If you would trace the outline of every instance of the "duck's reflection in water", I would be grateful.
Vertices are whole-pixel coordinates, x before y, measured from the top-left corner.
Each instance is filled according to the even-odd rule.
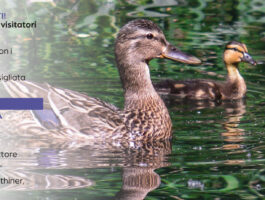
[[[116,198],[114,199],[121,200],[140,200],[144,199],[149,192],[157,188],[160,184],[160,176],[156,173],[155,173],[153,168],[148,168],[140,167],[136,168],[129,167],[131,168],[124,168],[122,178],[123,182],[122,189],[116,194]]]
[[[224,136],[224,141],[225,141],[230,144],[228,144],[223,146],[224,149],[236,149],[241,148],[240,142],[244,141],[245,130],[241,128],[239,128],[240,122],[246,112],[246,108],[244,100],[237,100],[239,101],[231,102],[226,102],[225,109],[226,117],[225,115],[225,120],[223,124],[223,126],[226,131],[222,133],[223,138]]]
[[[114,141],[110,142],[106,141],[72,140],[68,138],[63,139],[62,136],[58,138],[51,137],[54,133],[49,134],[47,129],[42,132],[37,123],[35,127],[31,130],[23,131],[23,127],[17,126],[18,130],[14,129],[6,130],[5,138],[0,139],[0,146],[8,152],[14,151],[14,145],[19,155],[16,159],[5,159],[3,162],[3,170],[0,176],[10,178],[23,179],[23,184],[13,185],[3,185],[1,189],[16,191],[20,190],[24,191],[33,190],[50,190],[69,189],[84,188],[92,186],[95,180],[88,180],[85,175],[81,177],[57,173],[62,169],[70,170],[86,169],[88,173],[90,169],[119,167],[117,168],[122,168],[122,187],[116,195],[115,199],[144,199],[146,195],[160,185],[160,176],[153,170],[170,165],[167,161],[167,157],[171,152],[171,140],[142,142]],[[12,126],[11,121],[7,120],[6,126],[2,126],[1,130]],[[1,126],[6,119],[10,119],[7,111],[5,114],[5,119],[1,121]],[[15,115],[13,110],[10,114]],[[30,119],[28,123],[33,123]],[[45,172],[40,174],[40,170]],[[24,116],[28,115],[25,111]],[[25,117],[24,120],[29,120]]]
[[[163,142],[158,142],[146,144],[139,152],[132,156],[128,156],[127,164],[128,162],[130,166],[123,167],[122,180],[122,187],[120,191],[116,195],[115,199],[122,200],[140,200],[144,199],[149,192],[159,187],[160,183],[160,176],[154,172],[155,169],[167,166],[170,164],[166,160],[167,155],[171,154],[171,145],[170,141],[165,141]],[[132,166],[136,164],[137,166]]]
[[[242,154],[242,159],[233,159],[233,158],[226,160],[224,160],[224,164],[227,165],[244,165],[249,158],[248,155],[245,143],[247,138],[245,134],[245,130],[243,128],[239,128],[241,121],[244,116],[246,112],[246,105],[244,100],[239,100],[235,102],[227,102],[225,108],[225,114],[226,112],[225,120],[223,124],[223,126],[225,130],[222,134],[223,140],[227,143],[223,145],[221,149],[226,151],[228,155],[235,154]]]
[[[245,147],[244,143],[247,136],[245,134],[245,130],[240,127],[241,121],[244,116],[246,112],[246,99],[230,100],[225,101],[191,100],[186,100],[180,99],[170,96],[165,96],[164,99],[167,104],[173,111],[181,112],[198,111],[200,114],[204,109],[208,109],[206,113],[201,119],[201,114],[192,122],[200,124],[206,124],[213,125],[213,131],[217,126],[215,125],[221,125],[225,129],[221,133],[220,138],[223,142],[221,146],[215,148],[212,150],[223,150],[227,151],[227,154],[237,154],[245,152]],[[224,161],[225,163],[230,164],[234,163],[237,164],[245,161],[233,160],[228,161]],[[205,118],[206,114],[209,117]]]
[[[54,174],[48,174],[29,171],[19,170],[2,170],[0,171],[1,181],[1,186],[0,190],[3,191],[19,191],[42,190],[54,190],[71,189],[75,189],[80,188],[89,187],[93,185],[93,181],[81,177],[64,175]]]

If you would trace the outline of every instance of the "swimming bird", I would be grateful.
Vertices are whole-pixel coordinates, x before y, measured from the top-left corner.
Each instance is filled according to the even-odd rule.
[[[246,84],[243,77],[239,74],[239,63],[246,62],[256,66],[256,63],[253,59],[249,54],[246,45],[242,43],[234,41],[231,41],[226,45],[224,53],[223,58],[227,71],[227,77],[225,82],[219,82],[212,80],[197,79],[185,80],[166,80],[156,83],[155,87],[157,91],[170,94],[179,98],[193,99],[198,100],[205,100],[203,99],[212,100],[217,100],[240,99],[244,97],[246,93],[247,89]]]
[[[94,139],[110,139],[114,140],[118,139],[131,140],[157,140],[171,138],[171,120],[167,108],[154,88],[151,81],[148,63],[152,58],[165,58],[189,64],[200,64],[201,62],[198,58],[184,53],[169,43],[166,39],[161,29],[153,21],[142,19],[138,19],[129,22],[120,29],[115,42],[115,56],[124,92],[125,101],[123,110],[96,98],[90,97],[84,94],[74,91],[53,87],[47,84],[39,84],[27,81],[15,82],[10,81],[5,83],[6,90],[14,97],[40,97],[44,98],[45,109],[40,111],[33,111],[34,118],[44,127],[48,129],[52,129],[63,130],[64,134],[80,135]]]

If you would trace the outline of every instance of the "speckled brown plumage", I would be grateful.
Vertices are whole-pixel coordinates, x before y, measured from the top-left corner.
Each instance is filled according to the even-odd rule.
[[[155,84],[155,88],[160,92],[164,94],[168,94],[169,93],[173,95],[181,98],[194,99],[212,99],[210,100],[220,99],[222,96],[219,85],[213,81],[209,80],[186,80],[182,81],[170,80],[165,80]]]
[[[196,99],[201,100],[205,99],[212,100],[216,100],[223,99],[221,100],[232,99],[239,99],[244,97],[246,93],[246,86],[245,82],[243,78],[240,74],[238,68],[238,64],[241,62],[247,62],[251,64],[255,65],[256,63],[249,54],[245,44],[233,41],[228,43],[225,50],[224,55],[224,60],[228,73],[227,78],[225,82],[218,82],[211,80],[183,80],[185,81],[177,80],[165,80],[155,84],[155,87],[158,92],[165,94],[171,94],[179,98]]]
[[[5,84],[6,89],[12,96],[19,97],[43,97],[45,102],[45,108],[48,110],[49,114],[54,113],[55,117],[51,120],[42,121],[42,113],[34,113],[35,118],[47,129],[55,129],[60,135],[64,135],[72,137],[81,137],[104,140],[108,139],[117,140],[121,139],[134,141],[145,140],[157,140],[171,138],[171,122],[169,114],[164,103],[153,87],[150,77],[148,63],[152,58],[167,58],[186,63],[199,64],[200,60],[192,56],[185,54],[167,42],[163,33],[159,27],[151,21],[139,19],[130,22],[123,26],[118,34],[115,44],[115,53],[117,65],[124,91],[125,102],[123,111],[112,105],[95,98],[70,90],[56,88],[49,85],[43,85],[30,82],[9,82]]]

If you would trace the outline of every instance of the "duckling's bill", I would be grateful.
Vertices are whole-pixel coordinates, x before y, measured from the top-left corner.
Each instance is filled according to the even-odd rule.
[[[201,64],[201,60],[197,58],[196,57],[183,52],[178,49],[172,45],[169,44],[165,50],[160,56],[160,58],[165,58],[180,62],[190,64]]]
[[[243,54],[243,58],[241,59],[243,62],[250,63],[252,65],[256,65],[257,63],[256,62],[248,53],[244,52]]]

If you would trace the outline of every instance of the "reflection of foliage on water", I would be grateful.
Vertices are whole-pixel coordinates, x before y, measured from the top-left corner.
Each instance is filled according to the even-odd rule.
[[[243,21],[250,23],[253,22],[258,23],[256,22],[263,23],[264,23],[265,19],[265,15],[264,17],[265,11],[265,2],[261,0],[254,0],[250,1],[244,0],[246,1],[240,1],[238,8],[242,13],[243,17]]]
[[[238,192],[239,187],[242,182],[248,181],[249,178],[248,173],[243,174],[237,173],[230,175],[221,175],[217,173],[209,176],[206,172],[204,175],[203,171],[200,175],[193,174],[195,175],[184,176],[186,175],[181,172],[172,172],[165,169],[164,172],[170,174],[165,176],[162,184],[160,188],[152,192],[149,196],[159,196],[160,191],[164,193],[164,196],[168,196],[168,200],[170,198],[178,197],[180,199],[212,199],[217,196],[224,199],[228,198],[243,199],[255,199],[257,196],[248,192],[247,190],[241,190]],[[203,168],[201,170],[208,170],[210,169]],[[185,170],[193,170],[189,168]]]
[[[178,45],[184,50],[188,50],[192,53],[196,52],[203,55],[202,48],[211,52],[217,52],[218,57],[221,57],[222,51],[216,44],[223,46],[229,39],[242,40],[242,33],[247,36],[252,29],[246,29],[240,25],[243,21],[248,23],[254,20],[258,21],[252,13],[262,12],[262,9],[256,6],[263,3],[258,1],[253,2],[243,1],[226,1],[222,4],[215,1],[177,1],[173,0],[163,1],[122,1],[118,2],[114,1],[79,1],[57,1],[55,7],[49,4],[36,3],[32,4],[26,9],[29,19],[33,20],[37,18],[40,25],[38,29],[32,33],[21,32],[20,44],[17,51],[26,52],[17,59],[17,64],[13,65],[11,70],[16,71],[20,69],[25,71],[26,67],[30,76],[34,79],[53,79],[53,77],[67,78],[70,73],[74,78],[85,79],[93,79],[95,72],[99,78],[112,77],[119,77],[114,65],[113,49],[114,35],[118,29],[116,23],[120,27],[134,16],[129,13],[137,13],[140,8],[141,12],[135,15],[146,17],[156,17],[152,19],[159,24],[165,31],[170,41],[177,39],[179,40]],[[153,71],[163,71],[164,62],[158,61],[154,61],[154,66]],[[12,13],[9,15],[19,15],[24,16],[26,12],[22,9],[17,9],[16,13]],[[9,36],[12,41],[16,33],[14,33]],[[23,5],[14,1],[18,7]],[[158,17],[160,12],[165,18]],[[253,20],[245,20],[246,17]],[[220,13],[215,11],[220,9]],[[158,68],[158,64],[163,67]],[[219,70],[222,71],[222,65]]]

